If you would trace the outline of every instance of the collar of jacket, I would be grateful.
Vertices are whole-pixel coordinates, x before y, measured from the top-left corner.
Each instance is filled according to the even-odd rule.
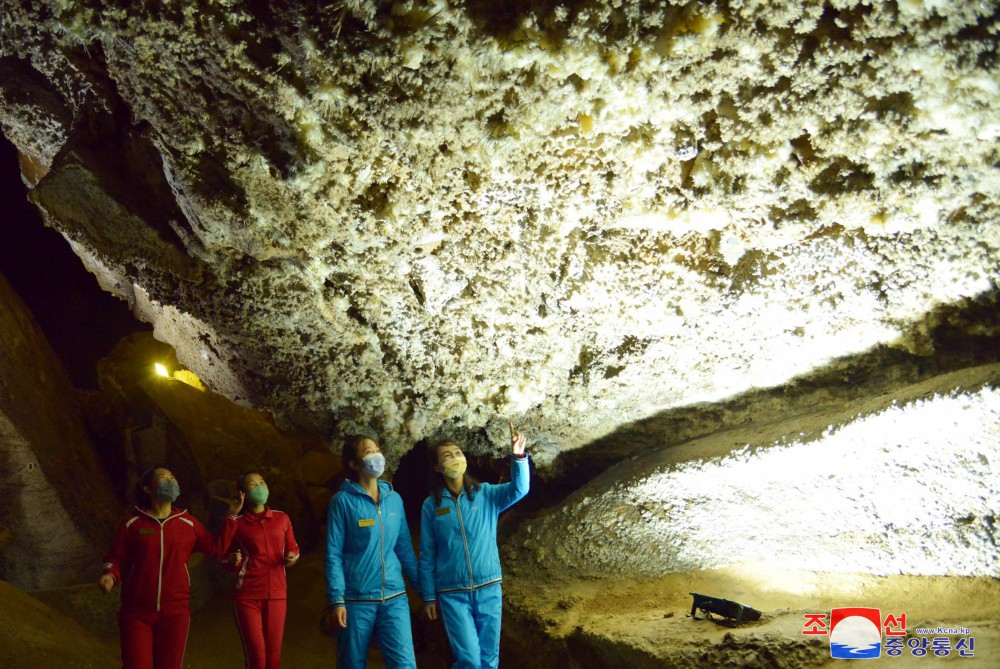
[[[159,519],[152,515],[147,511],[135,505],[135,510],[146,517],[151,519],[159,523],[163,523],[169,520],[186,514],[188,510],[184,509],[172,508],[171,514],[163,519]]]
[[[342,484],[341,490],[349,492],[359,496],[363,496],[370,499],[370,497],[366,491],[356,482],[350,479],[345,479]],[[381,480],[377,480],[380,496],[393,492],[392,485],[388,482]]]
[[[441,489],[442,493],[442,497],[447,497],[457,499],[447,487],[442,487]],[[464,485],[463,486],[459,493],[458,497],[468,494]]]
[[[242,519],[243,518],[255,520],[265,519],[269,519],[273,517],[273,513],[269,506],[265,505],[264,511],[259,514],[256,514],[251,511],[246,511],[239,516],[238,518]]]

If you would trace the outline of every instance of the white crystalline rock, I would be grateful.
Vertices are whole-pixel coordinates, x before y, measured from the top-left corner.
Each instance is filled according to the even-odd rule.
[[[821,571],[998,577],[996,509],[1000,503],[1000,392],[992,385],[975,391],[938,394],[911,390],[924,398],[887,403],[883,408],[861,416],[838,418],[838,425],[801,437],[766,443],[767,435],[793,432],[795,422],[780,423],[752,437],[755,442],[709,458],[697,457],[739,440],[740,434],[711,437],[620,466],[596,479],[554,511],[530,523],[519,536],[543,537],[551,554],[576,575],[658,576],[669,572],[763,562],[773,567]],[[995,365],[989,373],[995,382],[999,371]]]
[[[147,314],[193,370],[200,335],[212,337],[216,363],[196,370],[208,386],[273,410],[284,423],[333,434],[369,428],[399,453],[421,438],[480,431],[501,451],[507,417],[534,436],[539,464],[658,411],[772,386],[881,345],[927,354],[936,312],[994,292],[1000,277],[1000,188],[995,141],[1000,134],[1000,80],[996,68],[996,19],[988,4],[975,2],[836,3],[743,0],[718,6],[633,0],[587,3],[356,2],[271,4],[265,16],[231,8],[216,14],[158,15],[108,2],[49,4],[54,20],[44,21],[11,2],[0,54],[28,64],[53,89],[28,101],[3,88],[0,121],[25,154],[50,162],[57,146],[34,147],[26,137],[58,137],[47,101],[101,99],[107,109],[121,109],[157,147],[181,220],[178,246],[199,261],[197,282],[162,273],[142,248],[113,268],[103,245],[128,243],[94,228],[71,235],[82,254],[105,264],[111,288],[128,297],[137,285],[149,295]],[[83,61],[108,70],[106,80],[91,82]],[[97,40],[102,46],[100,63],[86,49]],[[74,226],[50,211],[52,225]]]

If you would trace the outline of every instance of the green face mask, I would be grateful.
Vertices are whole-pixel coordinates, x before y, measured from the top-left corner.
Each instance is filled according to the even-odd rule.
[[[248,499],[255,505],[262,505],[266,504],[269,495],[269,491],[266,485],[258,485],[249,492]]]

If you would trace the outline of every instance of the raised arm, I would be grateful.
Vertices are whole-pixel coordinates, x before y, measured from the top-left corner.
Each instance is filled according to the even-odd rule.
[[[237,520],[235,515],[227,515],[222,528],[215,536],[199,521],[192,516],[186,515],[181,520],[190,520],[196,533],[196,550],[213,557],[221,558],[229,552],[231,544],[238,528]]]
[[[528,460],[525,449],[526,439],[524,435],[519,432],[509,422],[511,438],[511,480],[507,483],[490,487],[490,492],[499,512],[504,511],[528,494],[530,486],[530,473]]]
[[[229,506],[224,524],[218,535],[213,535],[193,516],[188,515],[187,519],[193,520],[193,526],[196,532],[196,550],[213,557],[221,558],[227,553],[238,528],[237,518],[243,507],[246,494],[239,490],[236,497],[229,501]]]
[[[528,494],[530,486],[530,476],[529,461],[526,455],[518,456],[511,457],[511,480],[506,483],[490,487],[490,492],[498,511],[502,512],[513,505]]]

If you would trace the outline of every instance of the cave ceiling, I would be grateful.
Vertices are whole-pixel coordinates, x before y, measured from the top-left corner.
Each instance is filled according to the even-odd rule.
[[[931,356],[930,331],[947,310],[994,298],[999,277],[1000,95],[997,5],[983,2],[645,2],[637,0],[421,2],[56,2],[3,0],[0,39],[0,127],[17,148],[30,197],[107,290],[123,298],[209,387],[237,401],[272,411],[282,425],[334,435],[366,428],[381,438],[394,458],[423,436],[474,433],[501,445],[507,417],[531,431],[540,463],[657,412],[774,386],[879,347]]]

